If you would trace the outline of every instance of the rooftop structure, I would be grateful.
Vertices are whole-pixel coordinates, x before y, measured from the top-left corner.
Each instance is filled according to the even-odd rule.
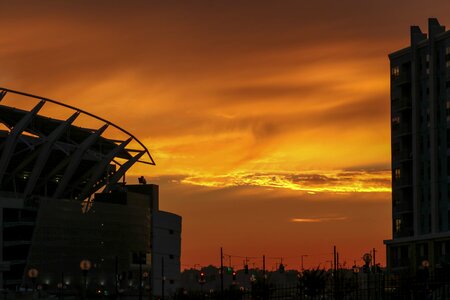
[[[130,167],[135,163],[155,164],[147,148],[136,138],[124,129],[100,117],[96,116],[81,109],[70,106],[54,100],[11,90],[0,87],[0,99],[4,102],[9,95],[22,97],[37,104],[29,110],[19,109],[4,105],[0,105],[0,121],[5,130],[0,131],[1,154],[0,159],[0,174],[1,192],[9,192],[15,196],[26,199],[32,196],[83,200],[89,197],[101,189],[103,193],[109,193]],[[49,104],[56,105],[69,110],[72,114],[65,120],[54,119],[39,114],[43,107]],[[80,115],[84,115],[102,123],[100,127],[95,129],[79,127],[73,124]],[[120,140],[103,137],[104,133],[108,127],[113,127],[126,137]],[[128,147],[134,142],[137,147]]]
[[[29,288],[34,284],[28,274],[29,270],[39,270],[35,274],[41,274],[35,280],[47,293],[56,293],[58,289],[63,289],[67,295],[80,296],[80,290],[102,291],[106,294],[117,293],[133,295],[139,293],[158,295],[175,291],[179,281],[181,246],[181,216],[159,210],[158,186],[150,184],[141,176],[139,185],[127,185],[125,181],[126,172],[136,163],[155,165],[154,161],[145,145],[125,129],[87,111],[53,100],[0,87],[0,289],[13,290]],[[83,284],[80,262],[88,260],[92,263],[88,281]]]

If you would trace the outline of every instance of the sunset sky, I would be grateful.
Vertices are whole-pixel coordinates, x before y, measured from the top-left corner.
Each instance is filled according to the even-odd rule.
[[[379,251],[377,260],[385,264],[385,250],[382,240],[391,238],[389,92],[389,73],[388,54],[409,44],[409,25],[420,25],[425,32],[428,17],[437,17],[443,25],[450,25],[450,2],[446,0],[422,1],[293,0],[273,1],[230,1],[222,0],[172,1],[57,0],[0,2],[0,86],[56,99],[99,115],[126,128],[147,145],[156,162],[156,166],[136,166],[128,175],[145,175],[148,182],[159,184],[161,208],[183,216],[182,268],[220,263],[220,246],[228,254],[252,257],[267,256],[269,270],[283,257],[288,269],[299,268],[301,255],[307,255],[305,267],[329,265],[333,244],[339,248],[341,261],[362,263],[361,255],[374,247]],[[243,259],[233,257],[232,264],[241,268]],[[250,263],[260,267],[261,259],[252,259]]]

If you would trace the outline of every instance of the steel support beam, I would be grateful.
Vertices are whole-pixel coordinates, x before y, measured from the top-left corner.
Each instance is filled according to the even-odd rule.
[[[107,193],[111,191],[112,188],[120,179],[132,165],[140,159],[140,158],[147,152],[143,151],[134,156],[134,157],[130,159],[121,166],[113,176],[109,178],[110,180],[103,191],[103,193]]]
[[[45,103],[45,101],[40,101],[37,105],[20,120],[11,130],[7,138],[6,139],[2,154],[0,160],[0,183],[2,182],[6,172],[7,168],[12,157],[18,141],[21,136],[22,132],[25,131],[28,126],[42,107]]]
[[[49,136],[45,140],[47,141],[41,147],[38,151],[40,152],[38,157],[33,168],[31,175],[27,183],[24,193],[24,197],[28,196],[34,189],[37,182],[51,154],[54,145],[63,134],[67,132],[67,130],[79,115],[80,113],[76,112],[64,122],[61,123],[56,129],[51,132]]]
[[[86,198],[100,188],[96,183],[103,177],[108,166],[111,162],[120,152],[124,150],[127,145],[133,140],[130,138],[123,142],[118,146],[107,154],[102,161],[98,163],[94,166],[92,174],[88,182],[85,184],[83,189],[78,197],[80,199],[84,199]]]
[[[101,135],[107,128],[109,124],[106,124],[92,134],[87,138],[79,145],[77,149],[71,156],[70,161],[68,165],[65,170],[64,174],[54,194],[53,193],[53,198],[58,198],[62,196],[79,165],[82,160],[84,153],[99,139]]]
[[[7,92],[2,90],[0,93],[0,101],[4,98],[7,93]]]

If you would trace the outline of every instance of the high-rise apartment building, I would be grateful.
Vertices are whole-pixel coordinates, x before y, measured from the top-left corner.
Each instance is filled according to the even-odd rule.
[[[410,46],[390,54],[391,82],[391,135],[392,157],[392,221],[393,239],[385,241],[387,248],[387,261],[389,269],[393,272],[416,272],[422,265],[424,261],[428,261],[432,269],[438,270],[450,262],[450,32],[440,25],[437,19],[431,18],[428,22],[428,36],[417,26],[412,26],[410,32]]]

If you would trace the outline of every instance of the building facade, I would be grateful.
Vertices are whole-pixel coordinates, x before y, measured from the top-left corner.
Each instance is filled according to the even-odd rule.
[[[173,293],[179,284],[181,245],[181,217],[170,213],[159,210],[158,186],[146,183],[143,177],[139,180],[140,184],[130,185],[125,183],[125,174],[135,163],[155,164],[146,147],[131,134],[122,128],[104,119],[77,108],[49,99],[6,89],[0,87],[0,192],[0,289],[11,291],[28,290],[39,287],[49,293],[63,292],[75,295],[82,291],[102,293],[106,295],[115,293],[152,295],[156,296]],[[43,107],[56,104],[60,113],[66,108],[67,118],[51,118],[40,113]],[[96,129],[88,128],[76,122],[80,115],[100,124]],[[32,109],[20,109],[7,105],[11,98],[17,104],[34,101]],[[110,128],[115,130],[114,138],[110,138],[106,132]],[[80,262],[88,260],[89,270],[80,270],[88,264]]]
[[[431,17],[428,21],[428,35],[422,32],[418,26],[412,26],[410,30],[410,46],[390,54],[391,84],[391,137],[392,181],[392,239],[385,241],[387,248],[387,261],[389,270],[393,272],[415,273],[428,262],[432,270],[438,271],[450,264],[450,55],[450,32],[435,19]]]
[[[41,198],[26,264],[26,270],[33,268],[39,270],[39,277],[35,282],[49,292],[56,292],[57,284],[64,285],[66,293],[73,294],[81,290],[84,279],[80,264],[81,260],[89,260],[92,266],[86,275],[86,289],[92,293],[98,292],[106,294],[138,295],[140,290],[143,295],[152,294],[159,297],[162,293],[162,273],[165,278],[164,287],[165,295],[172,295],[179,286],[181,246],[181,216],[159,210],[158,185],[148,185],[125,185],[121,190],[106,194],[97,194],[91,207],[84,211],[80,203],[68,200],[58,200]],[[25,277],[25,286],[31,289],[33,284],[30,278]],[[164,259],[164,268],[161,264]]]

